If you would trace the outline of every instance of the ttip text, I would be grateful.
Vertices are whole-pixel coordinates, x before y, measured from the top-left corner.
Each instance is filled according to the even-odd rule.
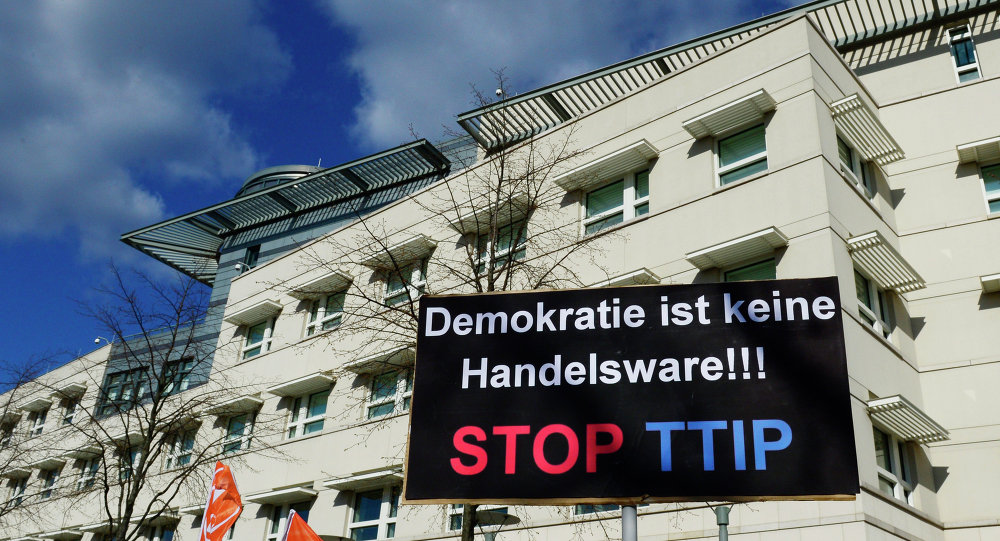
[[[492,459],[502,461],[505,474],[512,475],[517,473],[519,442],[530,442],[531,462],[539,471],[554,475],[563,474],[575,468],[582,460],[586,473],[598,473],[602,457],[620,452],[624,441],[624,434],[620,426],[612,423],[586,424],[582,435],[565,424],[549,424],[536,429],[529,425],[503,425],[484,428],[473,425],[463,426],[454,432],[453,445],[459,456],[450,457],[450,466],[456,474],[468,476],[475,475],[484,471]],[[700,438],[703,471],[712,471],[724,467],[739,471],[748,469],[767,470],[768,454],[782,451],[790,446],[793,438],[791,428],[787,422],[779,419],[756,419],[752,420],[722,420],[645,422],[645,430],[657,438],[659,445],[659,470],[673,472],[674,462],[673,444],[680,438]],[[491,457],[483,445],[490,437],[503,439],[503,454],[499,457]],[[720,445],[731,446],[733,464],[717,464],[716,455]],[[546,455],[546,444],[550,439],[559,440],[559,456]],[[746,438],[746,431],[750,432],[750,442]]]

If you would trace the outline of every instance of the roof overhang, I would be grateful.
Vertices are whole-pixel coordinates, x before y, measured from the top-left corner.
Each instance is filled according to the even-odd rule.
[[[280,313],[283,307],[278,301],[269,299],[261,301],[230,314],[224,318],[224,321],[230,324],[240,326],[247,326],[262,322]]]
[[[510,195],[498,204],[487,203],[478,208],[466,212],[456,219],[449,221],[449,225],[458,232],[462,234],[477,233],[482,233],[489,230],[491,226],[491,218],[495,216],[497,225],[501,227],[525,218],[531,211],[532,204],[527,194],[520,192]]]
[[[68,541],[82,538],[83,534],[82,530],[68,529],[56,530],[58,531],[46,532],[39,535],[44,539],[49,539],[57,541]]]
[[[285,183],[248,194],[122,235],[123,242],[208,285],[213,284],[218,267],[218,255],[224,239],[239,231],[290,218],[323,207],[328,208],[342,205],[345,217],[353,213],[356,198],[384,191],[409,182],[445,176],[450,169],[450,163],[433,145],[422,139],[417,141],[317,172]]]
[[[22,403],[17,407],[24,411],[33,412],[43,410],[50,407],[53,401],[48,397],[37,397]]]
[[[61,467],[66,463],[66,459],[60,456],[61,457],[49,457],[35,462],[29,465],[29,468],[45,470],[49,470]]]
[[[1000,136],[960,145],[956,147],[959,163],[972,163],[976,162],[981,163],[1000,159]]]
[[[244,496],[242,500],[260,504],[267,504],[271,505],[291,503],[304,501],[312,499],[319,493],[315,490],[303,487],[292,487]]]
[[[322,390],[330,387],[334,383],[335,378],[327,372],[317,372],[286,382],[269,387],[264,391],[277,396],[290,397],[301,396]]]
[[[358,473],[347,477],[336,478],[323,482],[324,488],[332,488],[341,491],[362,491],[402,482],[403,476],[401,466],[388,468],[375,471]]]
[[[779,23],[808,14],[832,46],[843,49],[853,49],[890,36],[897,36],[989,10],[998,0],[937,0],[933,2],[893,2],[889,10],[874,2],[860,2],[853,0],[815,0],[805,4],[655,51],[512,97],[503,96],[497,101],[458,115],[458,122],[482,147],[492,149],[520,141],[580,117],[621,97],[651,84],[723,50],[739,45],[743,41]]]
[[[608,287],[638,285],[650,285],[660,283],[661,278],[647,268],[640,268],[640,269],[615,276],[603,281],[591,285],[590,287]]]
[[[555,177],[552,182],[567,191],[583,189],[625,174],[643,167],[651,160],[657,157],[659,150],[646,140],[642,139]]]
[[[682,123],[682,127],[695,139],[700,139],[706,137],[716,137],[737,128],[761,121],[766,114],[776,108],[776,102],[763,88],[753,93],[727,104],[714,109]]]
[[[293,288],[288,294],[294,298],[301,300],[311,299],[321,295],[346,289],[354,279],[349,275],[339,270],[333,270],[325,274]]]
[[[418,234],[382,249],[381,245],[370,247],[370,250],[376,250],[360,260],[360,264],[371,268],[380,269],[392,268],[396,265],[392,263],[401,264],[416,261],[428,256],[436,248],[437,242],[422,234]]]
[[[87,388],[86,383],[80,382],[74,382],[59,387],[52,392],[50,396],[56,399],[67,398],[77,398],[82,396],[85,392]]]
[[[344,365],[343,369],[353,372],[361,374],[376,372],[389,369],[413,365],[415,358],[415,349],[411,347],[407,346],[383,351],[352,361]]]
[[[213,415],[230,415],[259,410],[265,401],[257,395],[244,395],[215,405],[208,408],[206,412]]]
[[[856,94],[844,98],[829,105],[833,119],[839,130],[847,136],[856,146],[858,151],[866,160],[873,161],[881,166],[903,159],[905,155],[899,145],[878,118],[874,111]]]
[[[93,444],[72,449],[65,452],[61,455],[65,459],[88,459],[103,455],[103,449],[100,445]]]
[[[900,293],[904,293],[921,289],[926,287],[924,280],[887,241],[877,230],[873,232],[848,239],[847,244],[848,250],[855,264],[860,268],[883,289],[890,289]]]
[[[699,269],[722,268],[744,262],[773,253],[775,249],[788,245],[788,238],[776,227],[769,228],[711,246],[688,254],[684,258]]]
[[[200,504],[192,505],[190,506],[180,507],[178,511],[179,514],[189,515],[196,516],[202,516],[204,513],[206,507],[204,503]]]
[[[901,395],[896,396],[873,400],[867,403],[869,414],[873,420],[887,429],[902,440],[926,443],[949,440],[949,432]]]
[[[10,468],[0,472],[0,477],[11,479],[20,479],[30,477],[31,473],[30,469],[22,467],[17,467],[13,468]]]
[[[982,289],[984,293],[991,293],[1000,292],[1000,273],[991,275],[981,276],[980,279]]]

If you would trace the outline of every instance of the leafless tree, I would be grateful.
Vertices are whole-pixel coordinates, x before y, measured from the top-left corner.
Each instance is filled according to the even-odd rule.
[[[93,529],[116,541],[130,541],[140,538],[150,526],[167,525],[176,520],[176,507],[201,501],[216,460],[241,462],[250,439],[234,439],[227,431],[227,403],[257,390],[252,382],[238,380],[213,362],[219,349],[217,333],[206,321],[207,292],[203,285],[178,274],[173,281],[156,281],[141,273],[125,273],[112,267],[110,284],[98,290],[104,302],[80,306],[99,325],[108,345],[97,354],[71,361],[69,365],[25,382],[25,392],[32,397],[50,397],[52,417],[45,426],[54,428],[32,434],[29,454],[13,459],[41,470],[36,491],[16,501],[17,528],[28,533],[46,526],[44,516],[54,521],[73,514],[90,518]],[[248,412],[242,422],[253,423],[253,454],[281,456],[277,450],[268,448],[269,434],[281,431],[281,417]]]

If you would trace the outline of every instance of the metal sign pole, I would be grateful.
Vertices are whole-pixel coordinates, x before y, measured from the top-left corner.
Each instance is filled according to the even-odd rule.
[[[622,506],[622,541],[637,541],[637,513],[635,505]]]
[[[719,541],[728,541],[728,535],[729,513],[731,506],[720,505],[714,509],[719,529]]]

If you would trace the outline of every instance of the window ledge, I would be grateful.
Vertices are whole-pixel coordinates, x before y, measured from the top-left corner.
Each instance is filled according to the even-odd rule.
[[[648,213],[639,217],[631,219],[594,233],[589,234],[581,233],[580,241],[590,241],[604,235],[615,232],[623,228],[639,223],[648,219],[653,215]]]
[[[718,185],[718,176],[716,173],[715,179],[716,185],[713,194],[722,192],[742,185],[768,175],[771,171],[769,166],[769,169],[755,173],[742,179],[723,185]]]

